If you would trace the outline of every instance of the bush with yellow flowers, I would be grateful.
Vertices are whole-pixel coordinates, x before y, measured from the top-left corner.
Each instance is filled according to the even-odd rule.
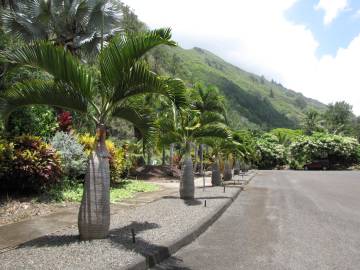
[[[114,183],[118,182],[121,178],[125,176],[127,169],[127,164],[125,158],[125,152],[122,148],[115,145],[109,138],[106,142],[106,146],[109,152],[111,157],[109,161],[110,163],[110,172],[111,182]],[[86,154],[89,156],[94,149],[95,145],[95,136],[90,135],[89,133],[78,135],[78,139],[79,143],[83,145]]]

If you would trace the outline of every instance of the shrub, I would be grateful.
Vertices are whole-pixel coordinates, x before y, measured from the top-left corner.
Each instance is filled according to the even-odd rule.
[[[23,135],[31,135],[38,136],[44,138],[48,138],[52,137],[55,133],[58,127],[55,111],[49,107],[43,106],[32,106],[34,107],[22,108],[11,114],[7,122],[6,126],[6,130],[10,138]]]
[[[70,112],[66,111],[60,113],[57,117],[59,128],[62,132],[63,131],[67,132],[71,130],[72,122],[72,117]]]
[[[259,153],[260,158],[257,162],[258,167],[261,169],[271,169],[276,167],[285,165],[287,160],[286,155],[286,150],[284,146],[280,144],[278,139],[274,134],[266,133],[257,140],[256,145],[257,150]]]
[[[1,159],[5,160],[4,164],[8,164],[5,173],[2,174],[2,179],[1,184],[3,190],[30,191],[35,191],[37,192],[48,188],[59,181],[61,174],[61,167],[60,158],[56,151],[49,145],[42,141],[39,137],[29,136],[21,136],[15,138],[13,142],[6,145],[3,144],[1,153],[2,153]]]
[[[297,162],[301,163],[305,163],[313,160],[320,159],[328,159],[331,167],[347,167],[359,161],[359,144],[355,138],[341,136],[337,135],[321,133],[315,133],[311,136],[302,136],[295,142],[290,145],[290,151],[293,157]]]
[[[109,161],[110,163],[110,170],[111,182],[114,183],[124,176],[127,170],[127,163],[125,159],[125,151],[121,148],[117,147],[111,140],[106,140],[106,145],[111,157]],[[87,156],[89,156],[93,150],[95,145],[95,137],[88,134],[78,135],[78,140],[84,147],[85,152]]]
[[[1,140],[0,143],[0,182],[5,179],[9,171],[11,171],[12,167],[12,162],[14,158],[14,147],[13,143],[9,143],[6,141],[5,140]],[[0,184],[1,186],[1,182]]]
[[[77,140],[73,135],[63,132],[57,132],[50,142],[53,148],[55,148],[59,153],[61,158],[61,162],[63,173],[70,178],[76,178],[84,174],[86,170],[87,161],[87,157],[84,151],[84,147]]]

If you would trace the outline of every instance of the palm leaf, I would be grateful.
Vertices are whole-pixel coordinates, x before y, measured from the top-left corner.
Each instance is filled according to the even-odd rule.
[[[164,45],[175,46],[175,42],[170,40],[171,38],[171,29],[159,29],[156,30],[140,33],[128,37],[124,36],[114,38],[104,50],[100,54],[100,70],[104,84],[126,91],[129,90],[120,87],[128,76],[127,76],[135,64],[151,49],[159,45]]]
[[[165,96],[171,100],[178,108],[186,105],[187,103],[185,93],[185,86],[183,82],[179,79],[167,78],[162,78],[158,76],[154,73],[148,70],[144,63],[141,62],[134,65],[129,74],[127,79],[122,83],[120,89],[116,89],[113,99],[114,102],[117,102],[125,98],[127,98],[141,94],[160,94]]]
[[[202,124],[219,123],[226,123],[225,117],[222,115],[216,112],[209,111],[205,111],[201,114],[200,119],[201,117],[201,122]]]
[[[113,111],[112,116],[121,118],[133,124],[135,127],[139,129],[143,137],[143,139],[145,144],[152,139],[152,138],[156,132],[157,127],[156,126],[155,120],[153,118],[150,114],[141,113],[142,109],[133,104],[125,104],[123,105],[118,107]]]
[[[194,131],[192,136],[195,138],[202,138],[206,137],[219,138],[228,139],[226,138],[231,138],[231,133],[225,125],[221,124],[208,124],[210,125],[206,125],[199,128]]]
[[[33,80],[15,84],[1,97],[0,106],[0,112],[5,119],[17,108],[32,105],[49,105],[86,113],[87,111],[88,103],[81,94],[64,84],[60,83],[55,83],[47,81]]]
[[[13,52],[3,52],[1,56],[3,57],[5,61],[16,64],[39,68],[47,72],[53,76],[55,80],[71,85],[73,89],[77,91],[82,95],[90,100],[92,99],[94,85],[93,81],[89,73],[84,66],[82,66],[78,60],[68,52],[66,52],[63,48],[54,46],[51,43],[42,41],[43,42],[37,42],[33,45],[26,46],[22,48],[18,49]]]

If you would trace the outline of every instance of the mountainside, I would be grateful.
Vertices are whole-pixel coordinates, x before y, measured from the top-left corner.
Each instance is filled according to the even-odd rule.
[[[302,94],[285,88],[280,84],[268,81],[264,78],[242,70],[208,51],[198,48],[187,50],[180,48],[161,47],[154,50],[148,60],[155,71],[160,74],[169,74],[181,78],[190,86],[197,82],[202,82],[208,85],[216,85],[227,99],[227,109],[230,123],[234,128],[251,127],[260,127],[265,129],[269,128],[282,127],[294,128],[299,126],[305,111],[312,109],[323,111],[327,106],[313,99],[304,97]]]

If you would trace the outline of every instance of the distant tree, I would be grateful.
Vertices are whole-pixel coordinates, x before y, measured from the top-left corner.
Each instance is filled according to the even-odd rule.
[[[274,98],[275,97],[272,87],[270,90],[270,98]]]
[[[360,116],[359,116],[355,118],[353,122],[353,134],[358,140],[360,143]]]
[[[125,4],[121,3],[121,8],[123,15],[122,23],[122,27],[126,33],[134,33],[141,32],[147,30],[147,28],[145,24],[139,20],[136,14],[132,11],[130,7]]]
[[[327,110],[324,114],[324,116],[326,127],[330,133],[337,134],[349,134],[351,131],[351,120],[355,117],[352,111],[352,106],[344,101],[340,101],[342,102],[337,102],[333,104],[329,104]]]
[[[263,74],[260,79],[261,84],[265,84],[266,79],[265,78]]]
[[[177,73],[179,69],[179,65],[181,64],[181,58],[175,53],[174,52],[172,59],[172,61],[171,72],[174,77]]]
[[[318,111],[312,110],[310,110],[305,113],[305,115],[302,125],[304,131],[306,135],[310,135],[314,133],[314,132],[321,131],[322,129],[320,122],[320,115]]]
[[[295,101],[295,105],[301,109],[305,109],[307,105],[307,104],[303,96],[299,95],[301,96],[296,97]]]

